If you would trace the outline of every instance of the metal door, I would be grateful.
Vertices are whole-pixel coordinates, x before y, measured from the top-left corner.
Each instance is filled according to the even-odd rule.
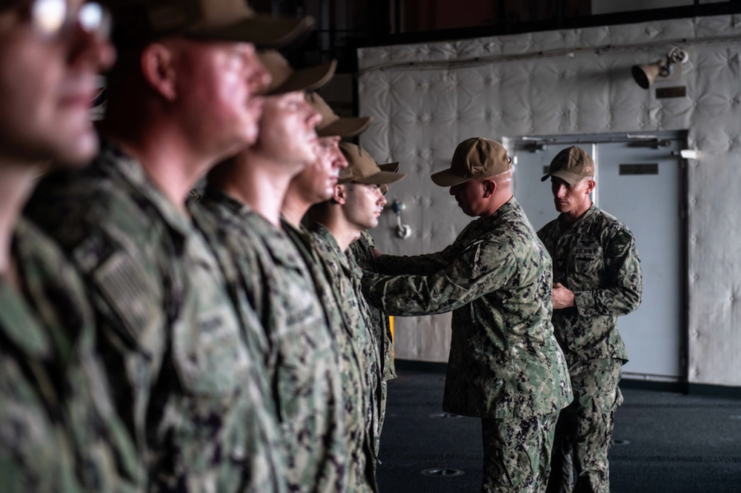
[[[678,154],[686,141],[682,133],[665,133],[661,135],[557,137],[541,138],[534,146],[532,141],[515,139],[509,144],[516,156],[514,193],[537,230],[558,215],[553,205],[549,182],[540,183],[543,169],[560,150],[571,145],[578,145],[591,154],[595,161],[597,187],[593,199],[598,207],[616,217],[627,226],[635,236],[643,270],[643,300],[639,309],[633,313],[619,318],[619,329],[626,346],[630,360],[624,367],[624,378],[660,381],[684,381],[685,373],[682,354],[685,330],[684,304],[686,262],[684,253],[685,235],[682,207],[684,199],[684,163]]]
[[[666,141],[666,148],[635,147],[625,143],[607,143],[598,145],[597,152],[599,163],[599,207],[617,218],[629,227],[635,236],[643,273],[643,300],[640,308],[633,313],[619,318],[619,329],[627,348],[630,360],[623,368],[626,378],[638,376],[666,380],[680,380],[682,373],[681,357],[682,343],[682,311],[681,306],[683,273],[681,200],[682,186],[681,158],[672,155],[672,151],[679,152],[682,147],[679,141]]]

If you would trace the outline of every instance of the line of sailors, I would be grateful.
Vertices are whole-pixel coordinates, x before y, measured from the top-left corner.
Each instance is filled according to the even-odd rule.
[[[402,178],[395,164],[382,170],[364,150],[340,139],[357,135],[368,127],[371,118],[339,118],[315,91],[333,77],[335,62],[295,72],[277,51],[256,49],[292,44],[312,28],[312,20],[258,16],[241,0],[155,0],[85,3],[81,0],[20,0],[0,3],[0,168],[3,244],[0,284],[0,492],[75,491],[308,492],[377,491],[375,472],[386,399],[386,380],[394,377],[387,317],[363,301],[356,254],[367,261],[369,237],[348,247],[366,229],[377,225],[387,185]],[[105,114],[94,130],[89,123],[97,73],[109,71]],[[113,16],[115,51],[108,37]]]

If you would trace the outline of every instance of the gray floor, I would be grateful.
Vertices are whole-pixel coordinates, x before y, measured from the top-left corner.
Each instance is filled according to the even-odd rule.
[[[741,401],[641,390],[628,389],[624,391],[625,402],[617,414],[614,439],[631,442],[627,445],[615,446],[610,451],[612,492],[666,492],[671,493],[710,492],[714,493],[741,492]],[[444,378],[442,374],[402,371],[397,380],[390,382],[386,423],[383,430],[378,481],[382,493],[478,492],[480,486],[482,454],[480,439],[480,421],[473,418],[439,418],[430,416],[441,413]],[[421,474],[422,469],[447,468],[463,470],[464,474],[456,477],[428,477]]]

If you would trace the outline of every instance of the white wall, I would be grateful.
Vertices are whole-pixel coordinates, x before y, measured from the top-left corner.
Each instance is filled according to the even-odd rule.
[[[447,166],[457,144],[467,137],[484,136],[500,140],[506,136],[599,133],[689,129],[690,146],[701,150],[702,160],[691,164],[689,171],[689,287],[690,291],[689,380],[694,383],[741,385],[741,214],[738,207],[741,190],[741,16],[723,16],[596,28],[559,31],[428,44],[360,49],[359,87],[361,114],[374,116],[372,127],[361,137],[361,143],[379,162],[400,160],[409,178],[393,186],[388,198],[397,196],[407,202],[404,221],[412,225],[416,234],[406,241],[394,238],[394,217],[388,210],[374,234],[381,248],[389,253],[421,253],[439,250],[451,242],[468,221],[445,190],[434,186],[428,175]],[[687,98],[657,100],[653,92],[640,89],[631,79],[630,68],[633,64],[651,62],[666,55],[669,45],[683,40],[691,58],[680,84],[687,86]],[[449,318],[428,319],[397,319],[396,357],[432,361],[447,360]]]

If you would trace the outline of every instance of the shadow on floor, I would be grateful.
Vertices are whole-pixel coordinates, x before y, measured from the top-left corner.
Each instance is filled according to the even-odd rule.
[[[614,438],[630,444],[613,447],[610,452],[612,493],[652,493],[656,492],[679,493],[741,493],[741,401],[641,390],[625,389],[625,404],[617,412]],[[479,420],[474,418],[453,418],[431,417],[441,413],[444,376],[438,373],[399,371],[399,378],[389,383],[389,397],[386,419],[382,436],[378,481],[382,493],[431,493],[478,492],[480,487],[482,451]],[[428,477],[421,474],[422,469],[446,468],[463,470],[464,474],[456,477]]]

